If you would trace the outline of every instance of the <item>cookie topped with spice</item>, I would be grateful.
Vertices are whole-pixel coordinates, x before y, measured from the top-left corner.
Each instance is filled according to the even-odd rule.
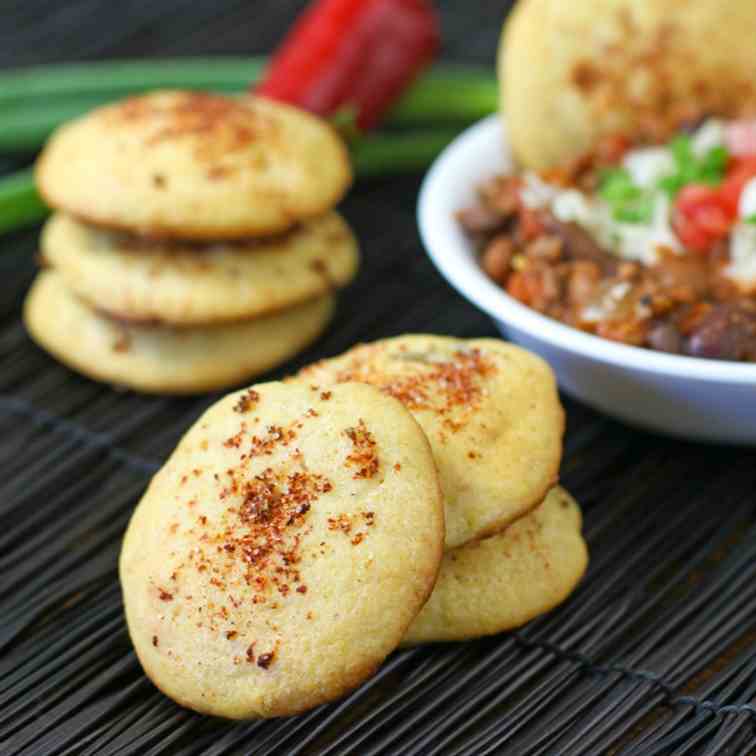
[[[278,716],[297,713],[340,696],[367,678],[397,645],[432,590],[440,563],[444,538],[442,497],[431,451],[422,430],[401,403],[369,386],[350,384],[323,390],[304,384],[265,383],[228,396],[209,409],[187,433],[163,468],[153,479],[131,520],[121,552],[120,573],[129,630],[141,663],[155,684],[178,702],[198,711],[233,718]]]
[[[497,532],[538,505],[556,481],[561,458],[564,417],[552,371],[542,359],[522,349],[495,339],[464,340],[433,335],[407,335],[355,347],[341,356],[319,362],[302,370],[296,380],[326,386],[350,382],[369,383],[403,403],[426,433],[436,461],[445,498],[446,548],[452,548]]]
[[[336,212],[330,212],[277,237],[196,246],[184,241],[147,240],[132,235],[100,229],[80,222],[68,214],[58,213],[49,218],[42,235],[41,246],[44,261],[60,274],[69,288],[93,307],[127,321],[164,323],[179,327],[202,326],[254,318],[291,307],[344,286],[356,273],[359,257],[355,238],[345,221]]]
[[[298,109],[263,98],[233,98],[201,92],[159,91],[100,108],[59,128],[49,140],[36,166],[36,181],[41,194],[53,208],[62,209],[94,225],[122,229],[149,236],[190,239],[230,239],[274,234],[331,209],[342,197],[352,180],[347,150],[339,136],[325,121]]]
[[[251,377],[265,373],[306,347],[320,335],[331,320],[335,305],[333,295],[325,295],[286,310],[255,319],[219,325],[177,329],[117,320],[89,307],[67,288],[60,274],[54,270],[45,270],[38,275],[31,287],[24,304],[23,317],[29,335],[36,343],[69,367],[85,375],[118,387],[147,393],[166,394],[190,394],[218,390],[247,383]]]
[[[455,641],[495,634],[514,629],[557,606],[569,596],[581,579],[588,565],[588,550],[581,534],[582,516],[579,506],[567,491],[557,485],[539,506],[500,533],[445,553],[434,591],[407,633],[402,645],[446,641]]]

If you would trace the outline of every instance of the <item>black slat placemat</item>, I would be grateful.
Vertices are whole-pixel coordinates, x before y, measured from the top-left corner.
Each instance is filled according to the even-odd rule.
[[[751,450],[686,444],[633,431],[567,400],[568,428],[561,479],[583,505],[592,562],[582,586],[562,608],[516,632],[477,642],[414,649],[393,654],[376,677],[342,701],[289,720],[232,724],[187,712],[160,694],[142,674],[125,631],[116,572],[117,554],[125,525],[149,478],[190,423],[216,398],[180,399],[137,397],[87,381],[62,368],[30,343],[19,321],[20,304],[33,275],[36,230],[0,239],[0,466],[0,754],[447,754],[669,754],[756,754],[756,456]],[[292,0],[161,0],[150,4],[139,0],[6,0],[0,7],[0,66],[63,60],[218,53],[267,52],[303,3]],[[355,284],[343,295],[336,324],[314,348],[269,377],[280,376],[317,357],[339,353],[354,343],[413,330],[485,337],[495,333],[489,320],[448,289],[421,251],[414,216],[419,177],[358,184],[342,208],[363,242],[364,266]],[[492,63],[506,2],[446,1],[442,6],[447,59]]]

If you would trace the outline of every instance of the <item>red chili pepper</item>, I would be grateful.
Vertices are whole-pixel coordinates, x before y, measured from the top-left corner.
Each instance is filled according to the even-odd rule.
[[[429,0],[317,0],[311,3],[294,25],[273,57],[264,78],[255,89],[255,93],[293,104],[323,116],[333,115],[339,108],[355,108],[357,125],[363,130],[375,126],[422,69],[432,61],[440,42],[438,21]]]

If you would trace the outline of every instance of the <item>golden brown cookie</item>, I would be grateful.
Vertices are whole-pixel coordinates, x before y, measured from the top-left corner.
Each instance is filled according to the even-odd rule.
[[[438,467],[445,498],[446,526],[446,548],[453,548],[499,531],[535,507],[556,482],[561,458],[564,417],[552,371],[542,359],[520,348],[495,339],[464,340],[432,335],[406,335],[355,347],[341,356],[317,362],[301,371],[297,379],[322,386],[351,381],[370,383],[404,403],[427,434]]]
[[[188,432],[148,488],[127,529],[120,560],[120,574],[129,631],[144,670],[161,690],[183,705],[205,713],[234,718],[292,715],[342,695],[368,677],[397,645],[432,590],[443,550],[443,512],[437,475],[428,443],[416,422],[400,403],[368,386],[351,384],[322,391],[304,385],[267,383],[228,396],[209,409]]]
[[[53,271],[42,271],[32,286],[24,306],[24,320],[30,335],[43,348],[69,367],[94,379],[146,393],[175,394],[192,394],[236,386],[286,361],[317,338],[329,322],[334,308],[333,296],[324,296],[280,313],[253,320],[225,325],[180,329],[120,322],[93,310],[69,291],[59,274]]]
[[[150,240],[96,228],[63,213],[54,214],[43,230],[41,245],[45,261],[59,272],[68,287],[96,308],[126,320],[160,322],[178,326],[201,326],[251,318],[287,308],[345,285],[355,274],[358,262],[357,244],[346,222],[334,211],[282,235],[267,239],[195,245],[183,242]]]
[[[756,21],[756,4],[750,0],[698,0],[689,3],[673,0],[519,0],[504,30],[499,55],[499,70],[505,119],[514,154],[525,167],[542,169],[570,159],[591,147],[600,136],[625,131],[646,133],[652,141],[659,122],[693,119],[702,115],[737,113],[747,104],[752,112],[756,99],[756,48],[752,42]]]
[[[438,579],[431,597],[411,626],[402,645],[411,645],[428,642],[462,640],[511,630],[554,608],[567,598],[582,578],[588,563],[588,551],[581,534],[581,514],[578,505],[564,489],[555,487],[539,507],[498,534],[447,552],[444,556]]]
[[[39,192],[52,207],[65,210],[94,224],[157,237],[218,240],[273,234],[328,211],[342,198],[352,179],[347,150],[339,136],[325,121],[293,107],[262,98],[232,98],[202,92],[162,91],[132,98],[100,108],[59,128],[51,137],[37,163],[36,176]]]

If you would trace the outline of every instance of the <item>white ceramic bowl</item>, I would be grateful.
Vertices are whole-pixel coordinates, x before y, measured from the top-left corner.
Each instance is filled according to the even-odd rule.
[[[479,308],[491,315],[501,332],[513,341],[545,358],[553,367],[564,392],[605,413],[637,426],[688,439],[756,445],[756,365],[677,356],[611,342],[556,322],[515,301],[485,275],[479,267],[474,250],[455,219],[454,212],[475,202],[475,188],[489,177],[512,168],[511,154],[499,118],[492,116],[467,129],[438,158],[424,180],[419,200],[418,215],[421,238],[431,259],[448,282]]]

